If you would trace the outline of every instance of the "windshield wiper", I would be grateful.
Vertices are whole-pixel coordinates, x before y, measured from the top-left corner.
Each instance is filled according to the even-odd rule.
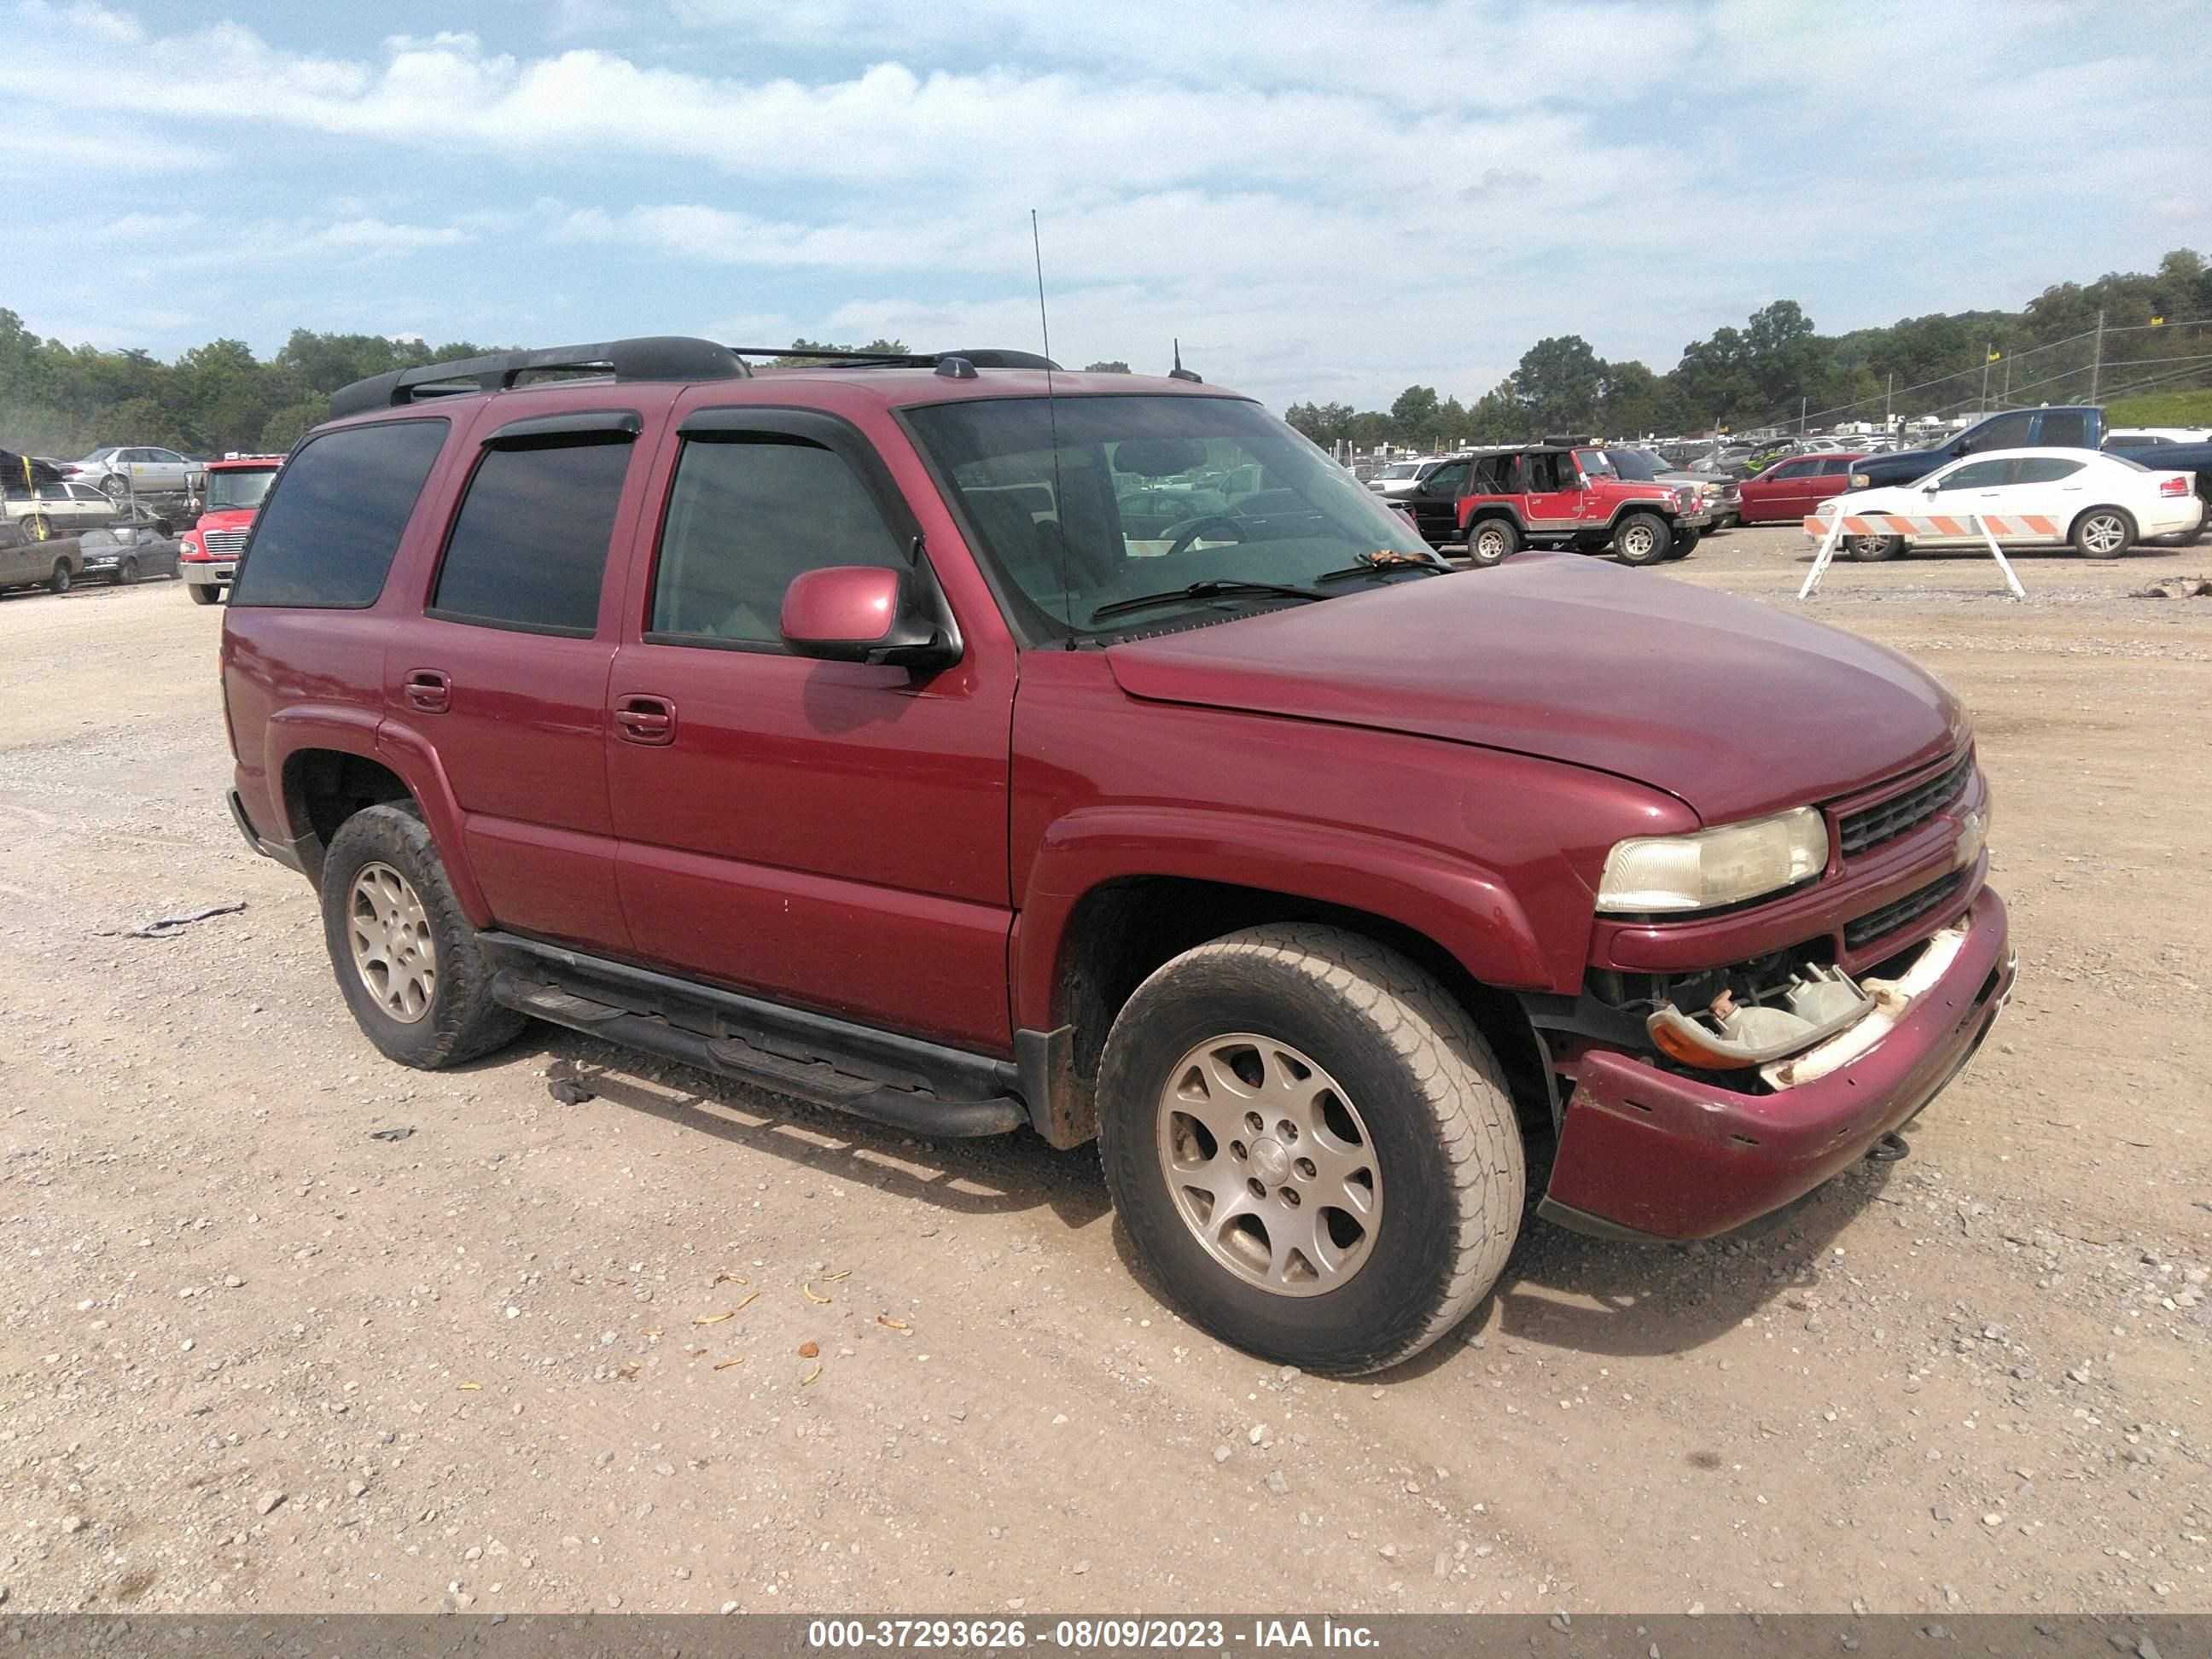
[[[1092,609],[1092,620],[1184,599],[1200,599],[1252,594],[1280,596],[1310,601],[1328,597],[1305,589],[1286,585],[1224,579],[1211,579],[1196,581],[1181,588],[1115,600]]]
[[[1314,579],[1316,584],[1344,580],[1359,577],[1380,578],[1403,570],[1419,570],[1427,574],[1450,574],[1455,568],[1443,560],[1422,561],[1395,554],[1363,554],[1353,565],[1324,573]]]

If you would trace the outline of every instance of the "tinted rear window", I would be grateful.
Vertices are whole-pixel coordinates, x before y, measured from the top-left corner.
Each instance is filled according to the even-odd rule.
[[[594,632],[606,559],[631,447],[627,432],[617,441],[570,442],[554,447],[489,449],[478,465],[452,532],[432,600],[431,614],[450,620],[580,636]]]
[[[249,555],[233,584],[231,605],[313,608],[367,608],[380,595],[403,532],[450,428],[443,418],[419,418],[333,431],[307,441],[285,469],[257,522]]]

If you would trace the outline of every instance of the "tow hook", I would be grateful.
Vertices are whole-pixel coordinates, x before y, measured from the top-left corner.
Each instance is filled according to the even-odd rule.
[[[1895,1163],[1910,1156],[1910,1145],[1903,1137],[1893,1132],[1887,1132],[1878,1138],[1869,1148],[1866,1155],[1869,1161],[1882,1163]]]

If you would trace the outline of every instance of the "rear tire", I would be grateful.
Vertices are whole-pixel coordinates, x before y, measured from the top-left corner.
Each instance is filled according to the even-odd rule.
[[[1476,568],[1492,568],[1519,550],[1521,540],[1516,526],[1509,520],[1491,518],[1479,520],[1470,528],[1468,544],[1468,557]]]
[[[57,595],[66,593],[73,585],[74,573],[66,560],[57,560],[47,580],[48,589]]]
[[[34,513],[25,516],[17,521],[22,539],[26,541],[41,541],[52,539],[53,532],[52,520],[47,515]]]
[[[1616,558],[1625,565],[1639,568],[1657,564],[1668,557],[1674,532],[1667,520],[1655,514],[1638,512],[1626,514],[1615,527],[1612,544]]]
[[[530,1022],[490,998],[493,970],[477,944],[475,931],[461,911],[429,834],[412,802],[371,805],[345,820],[331,841],[319,883],[325,943],[342,993],[362,1031],[387,1058],[417,1069],[434,1070],[473,1060],[515,1039]]]
[[[2100,507],[2092,508],[2081,514],[2074,524],[2069,537],[2075,549],[2084,556],[2098,560],[2117,558],[2125,554],[2136,538],[2136,527],[2130,515],[2118,507]]]
[[[1462,1322],[1495,1283],[1519,1229],[1527,1185],[1524,1152],[1498,1062],[1465,1011],[1433,979],[1395,951],[1337,928],[1300,923],[1250,927],[1182,953],[1148,977],[1116,1017],[1102,1059],[1097,1093],[1102,1167],[1123,1224],[1169,1298],[1196,1326],[1247,1352],[1324,1374],[1358,1375],[1402,1362]],[[1277,1124],[1304,1114],[1306,1130],[1285,1135]]]

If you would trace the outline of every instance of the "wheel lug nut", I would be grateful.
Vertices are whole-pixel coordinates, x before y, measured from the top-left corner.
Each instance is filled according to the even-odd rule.
[[[1277,1133],[1279,1139],[1286,1143],[1293,1141],[1297,1138],[1298,1132],[1296,1125],[1287,1120],[1283,1120],[1277,1124]]]
[[[1251,1196],[1256,1199],[1264,1199],[1267,1194],[1267,1189],[1263,1183],[1255,1178],[1248,1179],[1247,1185]]]
[[[1248,1112],[1245,1115],[1245,1124],[1249,1133],[1255,1136],[1264,1133],[1265,1125],[1263,1121],[1257,1114]]]
[[[1301,1177],[1309,1180],[1316,1178],[1317,1173],[1316,1165],[1310,1159],[1302,1158],[1296,1160],[1295,1168]]]
[[[1231,1151],[1234,1158],[1241,1161],[1248,1157],[1248,1150],[1242,1141],[1231,1141]]]
[[[1302,1201],[1299,1194],[1292,1188],[1285,1187],[1279,1189],[1279,1198],[1288,1206],[1294,1208],[1298,1206]]]

